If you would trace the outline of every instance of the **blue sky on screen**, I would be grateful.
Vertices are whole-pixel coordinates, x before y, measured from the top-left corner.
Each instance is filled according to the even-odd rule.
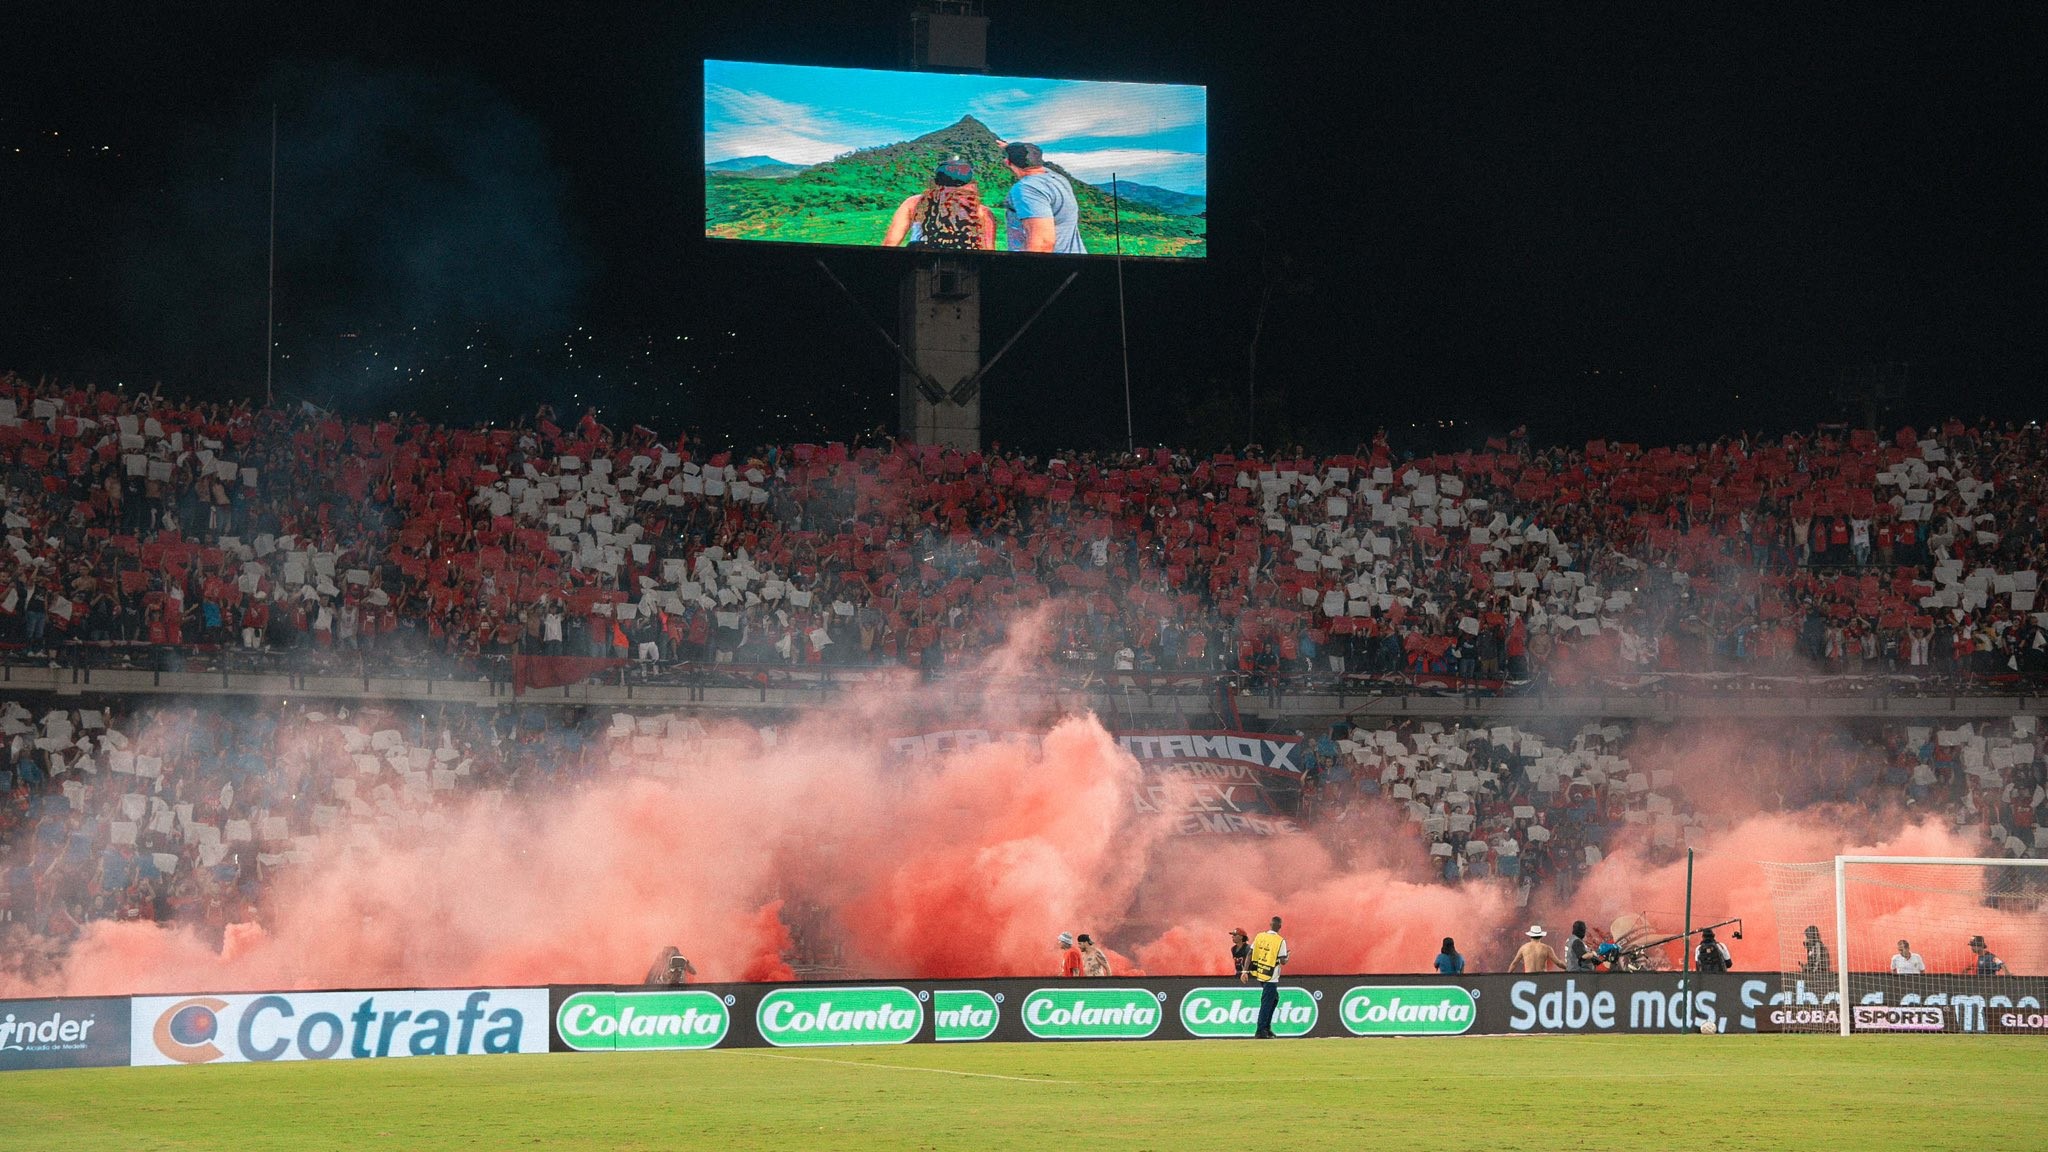
[[[1206,196],[1206,90],[1200,86],[1054,80],[711,61],[705,62],[705,157],[708,164],[739,157],[766,156],[793,164],[814,164],[853,150],[899,142],[947,126],[971,113],[1004,139],[1037,142],[1049,158],[1090,183],[1108,183],[1109,176]]]

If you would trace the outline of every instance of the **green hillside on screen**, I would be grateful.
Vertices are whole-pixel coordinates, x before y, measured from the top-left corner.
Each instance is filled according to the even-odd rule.
[[[935,167],[956,156],[973,164],[984,200],[998,215],[1000,244],[1001,203],[1014,181],[1002,160],[1000,137],[969,115],[948,127],[903,142],[856,151],[785,176],[764,178],[751,168],[743,174],[706,166],[706,232],[711,237],[806,243],[880,245],[892,214],[899,202],[925,188]],[[1121,212],[1122,251],[1129,255],[1198,257],[1206,254],[1206,216],[1175,213],[1126,197]],[[1091,253],[1110,254],[1117,250],[1115,212],[1109,192],[1074,178],[1056,165],[1047,165],[1071,180],[1079,204],[1082,239]],[[1173,202],[1185,211],[1185,201]]]

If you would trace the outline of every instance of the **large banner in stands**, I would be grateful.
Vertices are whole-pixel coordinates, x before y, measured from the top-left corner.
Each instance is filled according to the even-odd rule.
[[[130,1003],[126,997],[17,1000],[0,1000],[0,1071],[31,1069],[124,1066],[130,1062]]]
[[[1100,980],[1014,979],[781,984],[709,984],[674,990],[616,986],[551,988],[551,1047],[557,1050],[675,1050],[763,1046],[886,1045],[920,1042],[1243,1038],[1255,1030],[1260,991],[1221,978],[1129,978]],[[1833,1009],[1833,993],[1775,974],[1695,976],[1688,982],[1678,974],[1480,975],[1454,980],[1420,977],[1311,977],[1284,982],[1273,1028],[1282,1037],[1415,1036],[1671,1032],[1711,1021],[1716,1032],[1787,1031],[1787,1019]],[[2048,979],[1954,980],[1956,987],[1936,993],[1871,977],[1859,997],[1901,1009],[1923,1029],[1939,1014],[1949,1031],[2048,1031]]]
[[[548,992],[541,988],[343,991],[134,997],[130,1024],[133,1065],[377,1058],[410,1056],[536,1053],[548,1050]]]
[[[1145,780],[1132,791],[1132,802],[1139,811],[1173,813],[1178,833],[1264,836],[1297,830],[1293,820],[1283,814],[1275,792],[1298,790],[1302,771],[1296,761],[1299,740],[1265,733],[1173,730],[1118,733],[1114,739],[1138,761]],[[959,728],[896,738],[891,747],[912,761],[989,743],[1020,743],[1037,746],[1040,734]]]

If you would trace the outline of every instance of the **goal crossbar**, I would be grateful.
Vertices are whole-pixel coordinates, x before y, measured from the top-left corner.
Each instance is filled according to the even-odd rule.
[[[1851,1032],[1851,1006],[1847,887],[1846,874],[1849,864],[1902,865],[1934,865],[2037,868],[2048,867],[2048,859],[2027,859],[1874,855],[1838,855],[1834,859],[1838,1000],[1841,1035],[1846,1036]]]

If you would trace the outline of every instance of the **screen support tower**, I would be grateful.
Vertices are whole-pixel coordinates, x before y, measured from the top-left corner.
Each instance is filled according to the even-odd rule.
[[[915,261],[899,283],[898,330],[895,337],[869,316],[857,297],[821,259],[815,263],[896,354],[899,362],[899,435],[916,443],[978,452],[981,446],[981,387],[983,379],[1079,276],[1070,272],[989,360],[981,360],[981,267],[975,258],[930,254]],[[906,62],[914,69],[986,72],[986,20],[980,0],[915,0],[904,39]]]
[[[899,433],[917,444],[941,445],[971,452],[981,448],[981,407],[979,387],[963,389],[958,386],[979,377],[981,346],[980,268],[964,259],[940,257],[918,261],[905,273],[899,291],[898,335],[905,362],[899,376]],[[905,46],[907,64],[914,69],[986,72],[987,19],[980,0],[917,0],[910,12]]]

